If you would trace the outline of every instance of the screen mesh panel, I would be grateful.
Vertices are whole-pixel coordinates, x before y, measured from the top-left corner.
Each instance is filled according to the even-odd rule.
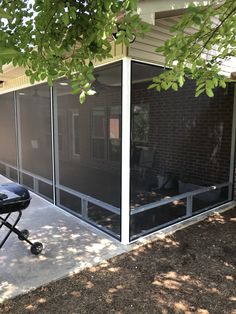
[[[51,133],[50,100],[50,94],[49,87],[45,84],[37,85],[17,92],[17,98],[19,107],[21,138],[21,151],[22,169],[26,170],[34,174],[50,179],[52,179]]]
[[[131,147],[131,208],[135,208],[188,192],[193,193],[210,186],[229,182],[233,108],[233,85],[229,85],[226,89],[216,89],[214,98],[210,98],[205,95],[195,98],[195,85],[194,81],[187,80],[184,86],[176,92],[172,90],[158,92],[152,89],[147,89],[152,82],[152,77],[166,70],[158,67],[132,62],[132,66]],[[191,207],[192,213],[229,200],[228,194],[220,190],[207,192],[199,196],[195,195]],[[151,219],[153,215],[149,209],[142,214],[142,221],[146,220],[145,231],[161,224],[163,219]],[[168,204],[160,210],[170,223],[177,216],[173,210],[167,214]],[[134,215],[131,227],[131,234],[134,235],[137,229],[138,221]]]
[[[0,141],[1,145],[0,152],[0,161],[16,167],[17,163],[17,158],[16,137],[15,118],[14,101],[14,97],[13,93],[8,93],[0,96]]]
[[[17,92],[17,100],[19,117],[18,119],[20,126],[20,131],[19,135],[20,139],[20,161],[22,170],[26,171],[31,174],[31,176],[37,178],[35,179],[46,178],[52,182],[52,160],[51,137],[51,126],[50,103],[50,90],[47,84],[41,84],[39,85],[30,87]],[[38,182],[40,189],[40,193],[44,195],[44,188],[42,187],[43,183]],[[48,193],[51,194],[46,188],[45,192],[45,196],[48,197]]]
[[[59,183],[74,190],[95,198],[115,206],[120,207],[120,189],[121,181],[120,176],[121,150],[120,146],[121,136],[119,125],[121,122],[121,64],[117,65],[107,66],[95,71],[96,82],[94,82],[95,96],[88,96],[85,104],[81,105],[79,102],[79,95],[71,95],[71,89],[66,80],[61,80],[56,83],[56,91],[58,111],[58,134],[59,156]],[[113,152],[111,146],[111,136],[113,136],[114,144]],[[115,135],[111,135],[111,127]]]
[[[57,141],[59,156],[59,168],[58,185],[66,187],[85,195],[85,200],[92,197],[109,205],[120,208],[121,188],[121,77],[121,62],[111,65],[105,66],[95,70],[95,80],[92,87],[96,91],[96,95],[87,97],[86,102],[81,106],[78,95],[72,95],[68,80],[62,79],[55,83],[55,100],[57,116],[56,119],[57,137]],[[99,225],[111,230],[106,223],[109,215],[109,209],[102,209],[102,205],[98,211],[89,210],[89,218],[82,217]],[[74,197],[66,197],[66,193],[60,192],[62,205],[78,213],[79,209]],[[103,220],[103,224],[99,218],[101,211],[104,211]],[[93,213],[90,217],[90,212]]]

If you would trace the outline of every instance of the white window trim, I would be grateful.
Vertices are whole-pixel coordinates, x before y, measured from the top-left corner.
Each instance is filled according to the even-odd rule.
[[[80,157],[80,152],[79,155],[77,152],[76,154],[75,147],[75,122],[74,117],[78,117],[81,115],[78,112],[76,113],[72,113],[72,153],[73,157],[78,158]]]

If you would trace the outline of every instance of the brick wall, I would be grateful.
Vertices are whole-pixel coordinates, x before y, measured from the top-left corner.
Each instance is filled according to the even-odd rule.
[[[233,106],[233,87],[232,85],[225,89],[217,89],[214,98],[209,98],[204,95],[197,98],[193,96],[195,87],[194,82],[188,81],[183,88],[177,92],[169,91],[158,93],[152,90],[146,90],[150,82],[133,84],[132,95],[132,105],[142,105],[147,104],[149,107],[149,118],[150,124],[148,141],[144,144],[154,151],[153,173],[157,174],[171,173],[178,179],[185,179],[198,182],[215,183],[226,182],[229,178],[229,171]]]

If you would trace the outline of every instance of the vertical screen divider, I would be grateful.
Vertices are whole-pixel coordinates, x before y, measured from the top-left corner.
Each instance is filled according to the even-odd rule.
[[[52,161],[52,178],[53,196],[53,203],[54,205],[56,204],[56,200],[55,183],[55,151],[54,134],[54,106],[53,91],[53,87],[50,87],[50,109],[51,127],[51,143]]]
[[[234,99],[233,108],[232,127],[231,148],[230,166],[229,181],[230,184],[229,189],[229,200],[232,200],[233,196],[234,198],[233,188],[235,172],[235,151],[236,133],[236,84],[234,84]]]
[[[56,86],[54,83],[52,99],[53,107],[53,117],[54,137],[54,178],[55,204],[60,205],[60,192],[58,188],[56,187],[58,187],[60,183],[59,176],[59,144],[58,125],[58,110],[57,95],[57,91]]]
[[[14,91],[13,94],[14,112],[14,117],[15,129],[16,147],[16,162],[17,174],[17,178],[18,184],[20,181],[20,176],[19,155],[19,141],[18,124],[18,115],[17,104],[16,91]]]
[[[17,133],[17,147],[18,153],[17,151],[18,159],[18,164],[19,182],[20,184],[22,180],[21,180],[22,162],[22,153],[21,136],[21,131],[20,114],[20,107],[19,96],[16,91],[15,94],[15,99],[16,113],[16,117],[17,123],[16,121]]]
[[[131,120],[130,122],[131,114],[131,59],[127,57],[123,59],[122,68],[122,167],[121,165],[122,170],[121,177],[122,175],[121,184],[121,242],[124,244],[128,244],[130,241],[130,132],[130,128]]]

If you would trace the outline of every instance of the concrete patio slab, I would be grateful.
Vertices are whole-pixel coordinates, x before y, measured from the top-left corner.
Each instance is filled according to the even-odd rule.
[[[30,239],[34,242],[39,241],[44,244],[44,251],[38,256],[31,255],[30,246],[22,242],[13,234],[9,238],[0,252],[0,303],[4,300],[26,292],[37,287],[44,285],[50,282],[77,272],[89,266],[91,266],[127,251],[131,247],[125,246],[103,233],[43,199],[31,192],[32,200],[30,206],[23,212],[23,216],[18,225],[19,229],[28,229],[30,232]],[[0,175],[0,184],[7,182],[8,180]],[[1,229],[0,238],[5,233]]]

